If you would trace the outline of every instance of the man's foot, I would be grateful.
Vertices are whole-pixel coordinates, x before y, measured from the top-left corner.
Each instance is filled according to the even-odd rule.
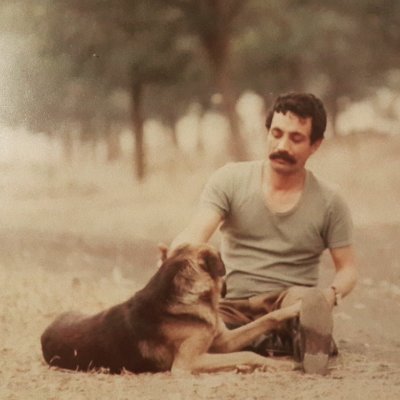
[[[289,356],[293,355],[293,346],[292,341],[290,336],[278,332],[272,331],[267,334],[262,336],[258,342],[255,342],[251,348],[251,350],[263,356],[270,357]]]
[[[304,372],[312,374],[318,374],[325,375],[327,372],[329,357],[331,349],[333,324],[332,311],[322,292],[316,288],[312,288],[303,296],[299,318],[299,333],[298,337],[299,343],[299,352],[298,357]]]

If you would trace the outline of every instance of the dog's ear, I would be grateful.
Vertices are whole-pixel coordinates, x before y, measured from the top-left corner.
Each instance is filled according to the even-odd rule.
[[[207,271],[213,278],[220,277],[224,276],[226,272],[225,266],[220,256],[219,252],[208,248],[206,249],[202,249],[199,253],[199,258],[201,262],[204,266]]]
[[[167,258],[169,249],[168,246],[163,243],[158,243],[158,248],[160,252],[160,258],[161,262],[164,262]]]
[[[221,298],[225,298],[227,293],[227,285],[225,280],[224,280],[222,285],[220,294]]]

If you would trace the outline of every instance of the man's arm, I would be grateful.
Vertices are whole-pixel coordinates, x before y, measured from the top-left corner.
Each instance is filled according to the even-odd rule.
[[[207,242],[215,231],[216,231],[223,219],[222,215],[216,211],[211,208],[205,207],[201,207],[195,214],[189,224],[172,242],[170,246],[170,250],[171,250],[184,243],[191,243],[196,244],[203,243]]]
[[[324,290],[325,295],[332,308],[335,304],[336,296],[337,293],[342,297],[344,297],[352,291],[357,281],[358,274],[353,246],[352,245],[343,247],[330,249],[330,251],[336,271],[334,279],[330,287]]]

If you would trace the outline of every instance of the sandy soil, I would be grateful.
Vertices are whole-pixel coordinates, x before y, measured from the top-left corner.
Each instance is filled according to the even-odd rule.
[[[125,299],[142,286],[153,273],[157,257],[156,244],[161,239],[168,241],[182,227],[191,210],[203,178],[198,178],[191,189],[183,188],[178,202],[174,191],[159,193],[161,184],[155,181],[142,186],[137,191],[129,191],[121,183],[125,179],[113,171],[108,188],[84,179],[82,174],[71,178],[61,172],[0,165],[1,208],[0,253],[0,399],[133,399],[281,399],[400,399],[400,322],[399,317],[400,295],[400,227],[397,214],[393,212],[400,188],[389,187],[388,192],[394,197],[392,210],[383,210],[377,194],[371,187],[372,177],[363,173],[349,200],[357,212],[356,243],[360,266],[360,281],[353,293],[334,311],[335,334],[341,355],[331,362],[329,374],[325,377],[305,375],[299,372],[282,370],[244,374],[230,372],[192,376],[172,377],[169,373],[113,376],[103,373],[86,374],[49,369],[42,359],[39,338],[46,325],[60,312],[73,309],[95,312]],[[321,286],[330,279],[332,268],[328,257],[324,257],[321,270]],[[363,194],[372,207],[356,208]],[[400,182],[392,167],[388,183]],[[376,186],[381,189],[383,175],[375,176]],[[344,189],[350,190],[355,181],[347,177],[349,184]],[[391,165],[398,165],[396,153]],[[363,164],[354,166],[362,171]],[[373,214],[370,219],[365,218],[369,212]]]
[[[146,263],[149,275],[154,268],[154,249],[149,244],[147,252],[138,243],[138,255],[144,260],[136,264],[135,250],[118,244],[61,238],[30,234],[1,236],[0,282],[2,287],[0,319],[1,323],[0,399],[73,399],[106,398],[125,399],[137,397],[144,399],[184,399],[188,398],[211,399],[274,399],[278,398],[293,399],[313,398],[336,399],[398,399],[400,395],[400,348],[398,312],[400,304],[400,288],[393,281],[399,282],[399,269],[395,262],[390,263],[391,256],[400,254],[394,238],[400,234],[400,227],[383,226],[378,229],[358,231],[357,245],[365,250],[360,253],[360,261],[364,268],[361,281],[354,293],[335,312],[336,338],[340,348],[340,356],[331,362],[329,376],[307,376],[295,371],[256,372],[251,374],[224,373],[179,377],[172,377],[168,374],[111,376],[107,374],[90,374],[66,372],[48,368],[42,360],[39,339],[42,330],[59,312],[74,309],[95,312],[125,299],[145,282],[142,269]],[[373,255],[373,246],[381,247],[381,243],[385,243],[386,260],[380,257],[381,264],[385,260],[385,274],[378,273]],[[18,247],[21,257],[12,263],[9,255]],[[322,279],[329,279],[329,262],[325,260]],[[113,260],[120,260],[116,269]]]

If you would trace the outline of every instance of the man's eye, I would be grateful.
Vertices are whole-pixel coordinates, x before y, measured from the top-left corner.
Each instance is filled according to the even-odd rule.
[[[299,143],[303,141],[304,137],[301,135],[296,135],[292,136],[292,141],[296,143]]]
[[[282,136],[282,132],[275,130],[274,131],[273,129],[272,134],[275,138],[278,138]]]

